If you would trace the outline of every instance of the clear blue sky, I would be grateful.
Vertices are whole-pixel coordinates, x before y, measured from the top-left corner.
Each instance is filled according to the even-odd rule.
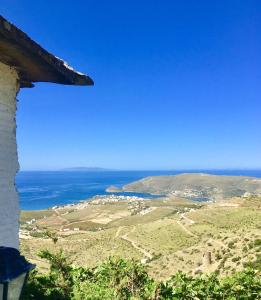
[[[166,0],[99,1],[95,0],[52,1],[1,0],[1,14],[22,29],[49,51],[67,61],[75,68],[90,75],[95,81],[95,87],[74,87],[42,83],[36,84],[35,89],[23,89],[19,95],[18,126],[19,160],[22,169],[56,169],[75,166],[96,166],[123,169],[228,168],[261,168],[261,162],[261,20],[261,0],[240,1],[236,0],[188,0],[184,1]]]

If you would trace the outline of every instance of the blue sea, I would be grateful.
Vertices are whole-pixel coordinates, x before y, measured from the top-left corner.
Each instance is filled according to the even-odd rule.
[[[148,176],[163,175],[174,175],[182,173],[196,173],[194,172],[222,175],[240,175],[257,177],[261,178],[261,170],[197,170],[185,171],[180,170],[178,171],[104,171],[100,172],[70,171],[23,171],[18,173],[16,180],[16,182],[20,197],[20,205],[22,210],[32,210],[45,209],[53,206],[69,204],[90,198],[96,195],[101,195],[112,194],[105,192],[106,188],[112,185],[120,187],[126,184],[143,178]],[[145,197],[150,197],[152,195],[136,193],[120,193],[123,195],[135,195]]]

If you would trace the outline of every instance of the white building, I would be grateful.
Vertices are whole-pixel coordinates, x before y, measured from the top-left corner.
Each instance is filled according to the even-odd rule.
[[[51,82],[72,85],[94,85],[91,78],[75,71],[64,62],[48,52],[32,40],[24,33],[16,27],[0,16],[0,246],[5,246],[19,248],[19,239],[18,235],[19,223],[19,201],[15,183],[15,177],[19,168],[17,152],[16,135],[16,108],[17,98],[20,88],[33,87],[35,82]]]

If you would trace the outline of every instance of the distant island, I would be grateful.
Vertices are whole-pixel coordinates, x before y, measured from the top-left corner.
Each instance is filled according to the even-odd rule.
[[[84,171],[93,172],[97,172],[112,171],[111,169],[102,168],[98,167],[73,167],[69,168],[65,168],[60,171]]]

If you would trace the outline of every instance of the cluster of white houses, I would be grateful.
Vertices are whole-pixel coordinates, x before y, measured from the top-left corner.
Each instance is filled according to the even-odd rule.
[[[16,108],[17,98],[20,88],[33,87],[35,82],[49,82],[72,85],[93,85],[92,79],[85,75],[75,71],[64,62],[45,50],[15,26],[0,16],[0,246],[19,248],[19,239],[18,235],[19,227],[19,199],[15,184],[15,177],[19,168],[17,151],[16,136]]]

